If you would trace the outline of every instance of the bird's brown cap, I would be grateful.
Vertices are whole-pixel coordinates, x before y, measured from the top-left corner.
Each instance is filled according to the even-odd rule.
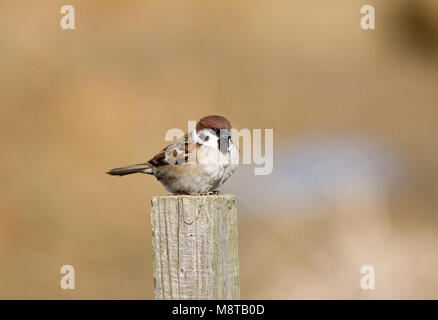
[[[230,121],[225,118],[221,116],[215,115],[211,115],[204,117],[199,120],[196,126],[196,131],[198,132],[203,129],[208,128],[224,129],[229,130],[231,129],[231,125]]]

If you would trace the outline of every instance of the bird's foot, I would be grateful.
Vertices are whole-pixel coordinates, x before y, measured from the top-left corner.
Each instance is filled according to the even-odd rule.
[[[214,191],[210,191],[206,193],[204,194],[206,195],[219,195],[222,193],[218,190],[212,190]]]
[[[202,196],[215,195],[219,195],[221,194],[219,190],[214,190],[212,191],[211,191],[203,193],[194,193],[176,192],[172,194],[174,195],[185,195]]]

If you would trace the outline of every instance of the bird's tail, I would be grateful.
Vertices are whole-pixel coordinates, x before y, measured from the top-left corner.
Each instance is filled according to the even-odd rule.
[[[117,168],[111,169],[111,170],[107,172],[107,174],[112,175],[122,176],[135,173],[145,173],[152,174],[152,169],[150,164],[146,163],[144,164],[139,164],[133,165]]]

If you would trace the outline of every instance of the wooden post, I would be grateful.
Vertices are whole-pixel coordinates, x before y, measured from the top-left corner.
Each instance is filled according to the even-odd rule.
[[[240,293],[237,227],[237,217],[235,205],[235,197],[230,195],[195,196],[186,195],[153,196],[151,203],[151,216],[153,240],[154,268],[154,291],[155,299],[240,299]]]

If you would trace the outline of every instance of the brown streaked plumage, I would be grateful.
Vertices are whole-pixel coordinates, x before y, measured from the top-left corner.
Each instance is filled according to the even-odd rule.
[[[198,149],[200,145],[192,141],[190,134],[186,133],[185,136],[179,139],[178,140],[162,149],[162,150],[146,163],[138,164],[117,168],[112,169],[106,173],[113,175],[117,175],[121,176],[129,174],[141,172],[146,173],[152,174],[152,172],[146,172],[150,169],[169,165],[171,164],[178,165],[189,161],[189,154],[194,148]],[[171,155],[172,159],[168,156]]]

